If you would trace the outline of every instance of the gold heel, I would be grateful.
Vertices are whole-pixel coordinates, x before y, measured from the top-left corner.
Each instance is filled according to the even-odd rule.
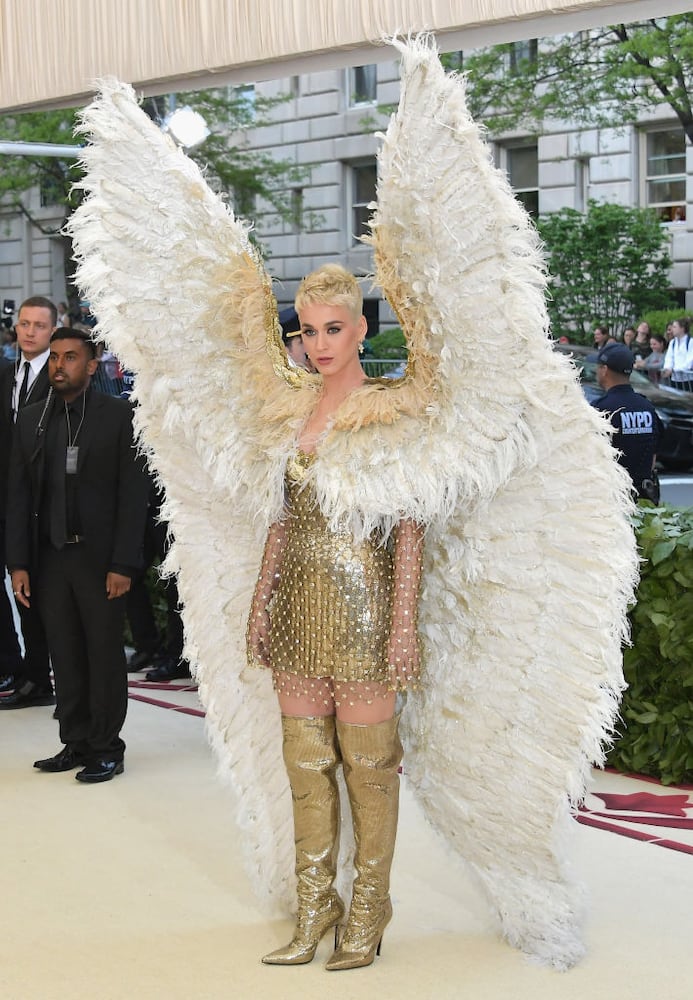
[[[291,787],[294,818],[298,907],[296,930],[290,944],[262,957],[262,963],[273,965],[289,965],[308,964],[313,958],[321,939],[334,926],[336,932],[344,914],[344,904],[333,887],[339,826],[339,798],[336,780],[336,770],[339,760],[334,717],[299,718],[286,716],[282,718],[284,740],[283,753]]]
[[[333,955],[325,965],[328,972],[368,966],[381,952],[383,933],[392,917],[389,882],[397,825],[399,784],[398,767],[402,757],[402,749],[398,734],[398,716],[383,723],[359,727],[337,721],[337,730],[354,825],[356,874],[351,905],[343,936]]]
[[[337,971],[367,966],[372,964],[376,956],[380,956],[384,931],[392,916],[392,908],[389,900],[376,923],[369,919],[371,915],[355,912],[354,907],[350,911],[346,929],[339,945],[335,944],[335,951],[324,967],[329,971]]]

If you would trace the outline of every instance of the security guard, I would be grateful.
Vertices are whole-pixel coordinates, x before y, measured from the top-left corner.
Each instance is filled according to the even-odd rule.
[[[629,381],[634,362],[633,352],[625,344],[613,343],[604,346],[597,355],[597,379],[605,394],[593,403],[596,409],[609,414],[614,431],[612,442],[618,453],[618,461],[630,474],[637,498],[659,503],[659,485],[655,470],[656,451],[662,432],[662,426],[652,403],[642,395],[634,391]]]

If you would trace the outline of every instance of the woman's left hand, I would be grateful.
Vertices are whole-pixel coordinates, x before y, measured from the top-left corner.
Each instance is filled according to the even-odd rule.
[[[417,630],[411,621],[393,623],[387,648],[387,654],[390,676],[390,686],[395,690],[401,690],[417,683],[420,676],[420,657]]]

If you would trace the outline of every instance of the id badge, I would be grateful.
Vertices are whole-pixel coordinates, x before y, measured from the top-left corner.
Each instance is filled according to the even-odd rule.
[[[66,474],[76,474],[77,470],[79,447],[77,446],[68,446],[66,450],[66,463],[65,470]]]

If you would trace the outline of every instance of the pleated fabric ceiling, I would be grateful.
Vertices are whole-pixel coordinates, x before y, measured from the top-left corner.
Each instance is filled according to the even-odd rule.
[[[283,77],[333,66],[356,65],[392,58],[392,51],[371,44],[395,32],[434,30],[443,49],[452,50],[552,34],[562,31],[687,11],[691,0],[638,0],[614,3],[607,0],[338,0],[1,0],[0,45],[0,110],[83,104],[93,91],[95,80],[110,73],[148,94]]]

